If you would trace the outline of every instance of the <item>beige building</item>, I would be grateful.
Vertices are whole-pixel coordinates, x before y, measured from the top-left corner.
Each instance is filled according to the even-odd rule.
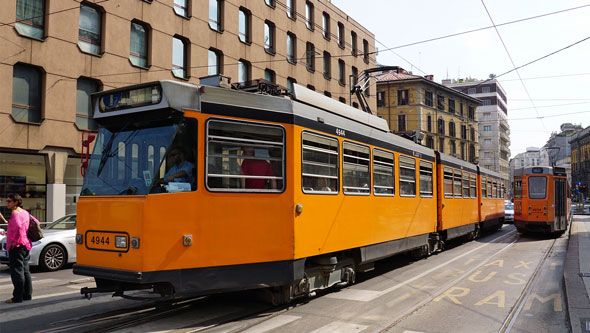
[[[24,207],[43,220],[52,220],[65,214],[75,212],[75,202],[82,183],[80,172],[81,141],[83,132],[97,129],[92,121],[88,97],[92,92],[161,79],[170,79],[198,83],[200,77],[218,74],[230,77],[233,82],[243,82],[262,77],[286,87],[295,82],[348,104],[358,105],[358,101],[349,94],[351,78],[375,66],[374,35],[328,1],[311,0],[259,1],[231,0],[97,0],[80,2],[72,0],[16,0],[0,2],[0,80],[5,88],[0,90],[0,198],[11,192],[21,193],[25,199]],[[369,105],[376,109],[375,88],[368,92]]]
[[[477,99],[433,81],[433,77],[429,75],[424,77],[411,74],[400,67],[383,67],[383,74],[377,76],[377,96],[378,114],[387,120],[391,131],[402,136],[411,137],[417,142],[430,148],[456,157],[476,164],[478,157],[478,145],[476,111],[481,102]]]

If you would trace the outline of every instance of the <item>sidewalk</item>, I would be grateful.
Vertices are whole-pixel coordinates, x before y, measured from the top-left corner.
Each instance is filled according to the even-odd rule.
[[[570,234],[564,270],[564,286],[568,311],[572,332],[577,333],[581,333],[590,332],[590,216],[586,215],[574,215],[572,223],[570,227]]]

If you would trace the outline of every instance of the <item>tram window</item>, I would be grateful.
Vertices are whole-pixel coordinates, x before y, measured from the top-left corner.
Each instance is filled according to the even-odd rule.
[[[453,173],[452,168],[446,167],[445,166],[443,170],[444,178],[444,194],[445,198],[452,198],[453,196]]]
[[[481,179],[481,193],[482,199],[488,198],[487,197],[487,189],[485,177],[482,176]]]
[[[138,179],[139,177],[139,145],[135,143],[131,145],[131,178],[134,179]]]
[[[164,157],[166,153],[166,147],[162,146],[161,146],[159,150],[159,156],[158,160],[160,160],[162,161],[160,167],[159,174],[159,178],[163,178],[165,174],[166,170],[166,160],[162,158]]]
[[[463,171],[463,184],[462,182],[463,188],[463,197],[465,198],[469,198],[470,196],[469,174],[467,171]]]
[[[338,140],[330,137],[315,134],[308,132],[302,132],[302,189],[304,193],[317,194],[337,194],[339,186],[339,147]]]
[[[420,176],[419,180],[420,196],[423,197],[433,197],[433,167],[432,163],[424,161],[419,161],[419,168]]]
[[[395,183],[394,170],[395,162],[393,153],[383,151],[378,149],[373,149],[373,172],[374,194],[378,196],[393,196],[395,192]]]
[[[544,199],[546,196],[547,178],[543,176],[533,176],[528,178],[528,182],[529,198],[532,199]]]
[[[415,159],[403,156],[399,156],[400,192],[400,196],[416,196],[416,163]]]
[[[207,124],[207,146],[206,159],[207,163],[206,170],[207,187],[210,191],[229,192],[281,192],[284,187],[284,131],[282,127],[261,124],[221,120],[210,120]]]
[[[522,179],[519,177],[515,177],[514,179],[513,190],[514,198],[522,198]]]
[[[492,198],[492,183],[491,179],[487,181],[487,196],[488,198]]]
[[[498,190],[497,186],[497,182],[494,181],[492,184],[493,188],[492,192],[492,196],[493,198],[497,198],[498,197],[498,193],[497,190]]]
[[[369,147],[347,142],[343,142],[343,192],[346,194],[360,195],[358,194],[366,195],[370,194],[370,149]]]
[[[461,170],[454,169],[454,197],[457,198],[461,198],[462,196],[462,182],[461,184],[462,177]]]
[[[477,188],[476,186],[477,182],[476,175],[470,173],[470,197],[472,198],[476,198],[477,196]]]

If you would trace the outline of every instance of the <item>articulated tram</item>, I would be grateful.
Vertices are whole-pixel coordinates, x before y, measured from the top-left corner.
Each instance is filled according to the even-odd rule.
[[[521,233],[531,232],[534,233],[552,233],[557,235],[561,235],[565,232],[572,217],[571,212],[571,200],[569,196],[570,192],[565,169],[559,167],[537,166],[535,167],[527,167],[515,170],[513,182],[514,196],[514,223],[517,229]]]
[[[354,283],[355,273],[371,270],[376,260],[409,250],[422,256],[441,249],[447,240],[460,237],[476,238],[482,229],[497,229],[503,224],[504,187],[500,175],[453,157],[442,154],[390,133],[386,121],[297,85],[292,92],[274,95],[259,91],[282,91],[260,81],[256,92],[167,81],[159,81],[97,93],[93,96],[94,118],[100,126],[78,205],[77,263],[73,273],[95,277],[97,288],[82,289],[82,293],[111,292],[124,297],[126,291],[150,288],[166,298],[268,287],[278,303],[338,284]]]

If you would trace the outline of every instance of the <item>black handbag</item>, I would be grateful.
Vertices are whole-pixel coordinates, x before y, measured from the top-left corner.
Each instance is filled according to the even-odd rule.
[[[29,227],[27,232],[27,236],[31,242],[33,242],[38,241],[44,237],[44,236],[39,223],[34,219],[32,215],[30,215],[29,222]]]

